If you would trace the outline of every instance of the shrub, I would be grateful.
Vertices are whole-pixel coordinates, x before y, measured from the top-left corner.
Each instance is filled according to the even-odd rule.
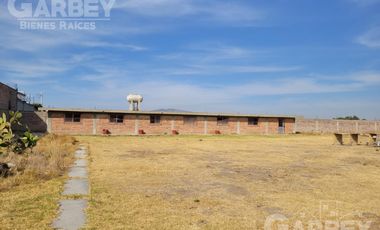
[[[67,168],[71,165],[74,160],[74,152],[76,148],[77,141],[72,137],[49,134],[41,137],[33,150],[33,154],[19,154],[11,152],[7,155],[0,156],[0,161],[6,162],[10,162],[16,166],[11,172],[11,177],[0,179],[0,191],[9,189],[15,186],[22,184],[32,183],[38,180],[48,180],[63,175]]]
[[[47,135],[40,139],[40,138],[32,134],[29,130],[21,134],[14,133],[12,129],[12,125],[21,125],[20,121],[22,114],[18,112],[9,112],[9,119],[7,119],[7,115],[3,113],[0,119],[0,162],[7,162],[2,164],[0,175],[9,177],[0,180],[0,190],[8,189],[19,184],[32,182],[38,179],[50,179],[62,175],[66,169],[73,161],[73,154],[77,142],[74,138],[65,136]],[[6,154],[4,154],[2,150],[6,150]],[[9,167],[11,164],[12,168]]]

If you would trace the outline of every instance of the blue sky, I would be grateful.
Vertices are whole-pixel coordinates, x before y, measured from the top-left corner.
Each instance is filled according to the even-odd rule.
[[[310,117],[330,118],[335,116],[356,115],[367,119],[380,118],[380,0],[322,0],[318,1],[300,0],[259,1],[185,0],[117,0],[111,12],[111,20],[98,22],[94,31],[30,30],[20,30],[17,19],[8,14],[7,0],[0,0],[0,81],[18,84],[19,88],[31,94],[44,93],[45,106],[123,109],[127,109],[126,97],[130,92],[144,95],[143,109],[147,110],[171,108],[193,111],[280,114],[292,114]]]

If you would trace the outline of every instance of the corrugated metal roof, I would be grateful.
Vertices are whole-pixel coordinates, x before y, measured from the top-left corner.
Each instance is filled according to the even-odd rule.
[[[146,115],[166,115],[189,116],[204,116],[215,117],[219,116],[234,117],[254,117],[277,118],[296,118],[296,116],[284,115],[276,115],[254,114],[244,114],[222,113],[216,113],[194,112],[171,112],[149,111],[140,111],[118,110],[112,110],[90,109],[86,109],[64,108],[41,108],[38,110],[42,111],[53,112],[69,112],[92,113],[114,113],[123,114]]]

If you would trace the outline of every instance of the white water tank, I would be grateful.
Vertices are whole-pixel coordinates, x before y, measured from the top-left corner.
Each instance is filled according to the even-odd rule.
[[[135,94],[130,94],[127,96],[127,100],[129,103],[129,110],[134,111],[139,111],[140,109],[140,105],[143,101],[143,97],[141,95]]]

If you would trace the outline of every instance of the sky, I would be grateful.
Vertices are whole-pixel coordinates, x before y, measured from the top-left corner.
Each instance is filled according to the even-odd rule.
[[[368,119],[380,119],[380,0],[279,0],[275,1],[225,0],[116,0],[111,11],[109,21],[96,21],[96,30],[21,30],[17,19],[8,12],[8,0],[0,0],[0,82],[17,85],[19,89],[33,95],[40,93],[44,94],[44,107],[123,109],[129,108],[125,97],[130,93],[142,94],[144,98],[142,110],[175,109],[188,111],[295,115],[313,118],[331,118],[339,116],[355,115]],[[29,0],[17,0],[18,4],[22,2],[37,2]]]

